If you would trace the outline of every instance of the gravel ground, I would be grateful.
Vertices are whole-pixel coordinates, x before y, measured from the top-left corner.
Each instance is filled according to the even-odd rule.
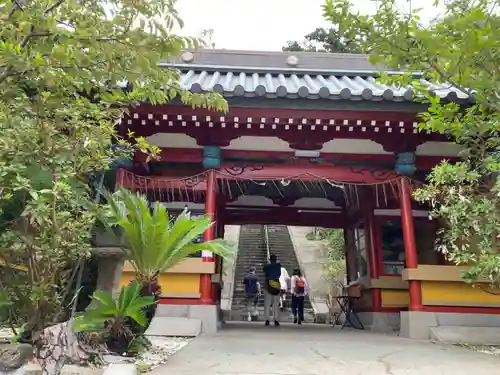
[[[6,343],[4,342],[10,342],[11,340],[14,336],[14,334],[10,328],[1,327],[0,330],[0,342]]]
[[[152,370],[167,362],[170,356],[174,355],[178,351],[185,347],[193,338],[175,337],[154,337],[156,338],[149,338],[152,345],[152,348],[142,355],[141,358],[137,359],[135,363],[140,372],[147,372]]]
[[[192,338],[176,337],[157,337],[149,339],[153,347],[134,362],[140,372],[147,372],[152,370],[167,362],[170,357],[183,348],[192,340]],[[10,328],[1,327],[0,330],[0,343],[5,343],[10,342],[14,335]]]

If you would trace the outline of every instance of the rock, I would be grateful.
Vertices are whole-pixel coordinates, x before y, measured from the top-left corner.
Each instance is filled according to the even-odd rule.
[[[43,342],[43,346],[41,350],[41,357],[47,358],[48,363],[53,363],[60,360],[65,356],[68,364],[86,364],[90,356],[81,346],[77,336],[72,330],[69,325],[71,321],[66,322],[54,325],[45,329],[42,336]]]
[[[23,374],[26,375],[42,375],[42,368],[37,364],[27,364],[23,369]]]
[[[0,328],[0,342],[6,343],[10,343],[14,337],[15,336],[13,331],[11,329],[7,328]]]
[[[25,344],[19,344],[17,345],[14,344],[10,345],[6,345],[0,348],[0,371],[7,372],[15,370],[21,367],[26,363],[33,358],[33,349],[31,345]]]

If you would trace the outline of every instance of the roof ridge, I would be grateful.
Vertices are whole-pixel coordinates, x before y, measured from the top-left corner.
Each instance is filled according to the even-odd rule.
[[[184,49],[183,52],[188,51],[194,53],[227,54],[232,54],[239,55],[243,54],[248,55],[257,55],[261,54],[270,55],[308,55],[316,57],[327,57],[335,58],[335,57],[367,59],[370,58],[368,54],[347,53],[335,52],[330,52],[322,51],[318,52],[306,51],[276,51],[254,50],[225,49],[199,48],[198,50],[192,49]]]
[[[371,76],[377,76],[379,73],[384,72],[390,74],[401,74],[405,73],[402,71],[375,69],[347,69],[337,68],[327,69],[303,68],[299,67],[295,68],[267,67],[234,66],[224,65],[198,64],[164,62],[159,65],[163,67],[167,67],[176,68],[183,72],[190,71],[222,72],[226,73],[230,72],[237,73],[260,73],[264,74],[268,73],[277,75],[281,74],[286,75],[330,75],[348,75]],[[420,72],[415,72],[417,76]]]

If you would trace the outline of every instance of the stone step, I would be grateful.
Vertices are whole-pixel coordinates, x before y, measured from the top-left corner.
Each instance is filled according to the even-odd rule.
[[[249,226],[241,226],[239,242],[239,252],[236,261],[232,308],[234,311],[234,317],[238,320],[242,319],[247,320],[246,305],[246,300],[244,292],[244,287],[241,282],[251,266],[257,268],[256,274],[262,284],[264,277],[262,267],[267,263],[268,249],[265,243],[265,233],[264,226],[255,225]],[[286,226],[267,226],[268,230],[269,252],[276,255],[280,263],[291,273],[298,265],[293,245],[290,238],[288,230]],[[305,305],[306,309],[310,310],[310,319],[307,321],[314,321],[314,315],[311,308],[310,301],[306,298]],[[258,303],[259,308],[263,310],[264,298],[260,297]],[[289,320],[293,322],[293,317],[288,312]],[[287,304],[291,302],[291,298],[287,298]]]
[[[248,317],[248,313],[245,307],[244,309],[233,309],[230,313],[225,316],[225,321],[247,321]],[[294,318],[289,309],[284,309],[286,310],[280,312],[280,322],[285,323],[293,323]],[[315,322],[314,315],[312,311],[308,311],[304,310],[304,322],[311,323]],[[264,308],[258,308],[257,311],[258,315],[254,319],[253,321],[257,321],[264,322]]]
[[[237,307],[235,306],[246,307],[246,298],[243,292],[242,294],[238,295],[237,294],[233,295],[233,299],[232,306]],[[307,298],[304,302],[304,308],[307,309],[312,309],[312,305],[308,299]],[[263,306],[264,304],[264,298],[263,296],[258,299],[258,306]],[[286,306],[290,308],[291,306],[291,297],[288,297],[285,302]]]

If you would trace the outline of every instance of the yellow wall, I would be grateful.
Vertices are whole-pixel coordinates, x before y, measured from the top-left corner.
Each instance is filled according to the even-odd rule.
[[[446,306],[469,307],[500,307],[500,290],[490,290],[488,280],[478,280],[477,284],[473,286],[464,282],[462,278],[462,274],[468,267],[445,266],[429,265],[420,265],[415,269],[405,269],[402,276],[404,280],[419,280],[421,284],[422,294],[422,304],[430,306]]]
[[[474,287],[472,285],[461,282],[437,281],[421,281],[422,295],[422,301],[424,305],[447,306],[480,307],[500,307],[500,295],[498,290],[489,292],[488,285],[484,284]]]
[[[214,274],[215,270],[215,262],[205,262],[200,258],[187,258],[182,260],[159,276],[159,284],[161,288],[162,297],[179,298],[200,298],[200,274]],[[134,268],[129,262],[125,262],[122,274],[121,285],[128,285],[134,278]]]
[[[200,287],[200,274],[161,274],[159,278],[159,282],[163,296],[175,296],[188,298],[191,297],[196,297],[199,295]],[[134,272],[123,272],[121,282],[121,286],[128,285],[134,278]]]
[[[409,295],[408,290],[395,290],[387,289],[381,291],[382,307],[407,307],[409,304]]]
[[[398,276],[382,276],[377,279],[371,279],[370,283],[372,288],[376,288],[381,289],[381,301],[382,307],[388,307],[395,308],[399,307],[403,308],[409,306],[409,300],[408,283]]]

